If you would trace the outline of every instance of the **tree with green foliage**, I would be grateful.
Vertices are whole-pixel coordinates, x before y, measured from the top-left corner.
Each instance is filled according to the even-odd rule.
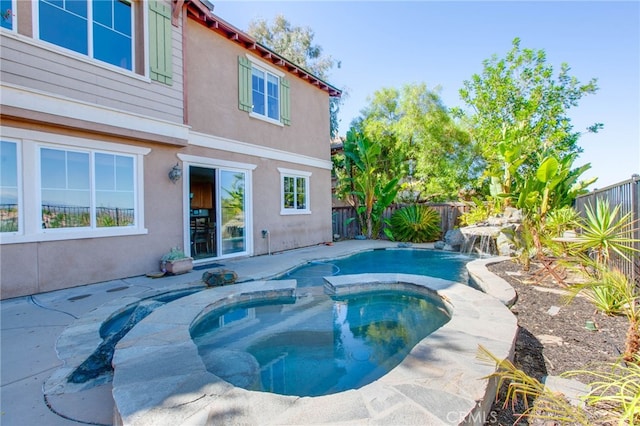
[[[314,42],[315,33],[311,28],[292,25],[283,15],[277,15],[271,24],[264,19],[257,19],[251,22],[247,31],[258,42],[300,66],[321,79],[326,80],[329,75],[329,71],[335,67],[340,68],[341,63],[330,55],[324,55],[322,47]],[[337,134],[339,124],[338,115],[342,99],[347,95],[343,90],[343,98],[331,97],[329,106],[330,116],[330,135],[333,139]]]
[[[353,130],[349,130],[344,145],[344,155],[343,164],[335,170],[337,181],[337,186],[336,190],[340,198],[347,201],[356,211],[359,224],[363,234],[368,238],[378,238],[384,222],[383,214],[386,208],[394,201],[398,191],[398,177],[388,178],[381,164],[382,149],[380,144],[369,139]]]
[[[391,88],[384,88],[375,92],[367,107],[361,111],[361,116],[352,125],[360,131],[368,138],[380,142],[383,153],[381,167],[388,172],[389,176],[412,176],[423,199],[440,200],[455,199],[460,188],[466,186],[476,178],[476,153],[473,149],[469,136],[453,119],[436,91],[428,89],[425,83],[420,84],[407,84],[399,89]]]
[[[481,74],[474,74],[470,80],[464,82],[464,88],[460,90],[461,97],[472,110],[469,120],[473,139],[477,144],[486,165],[483,180],[493,179],[493,192],[519,195],[517,176],[534,176],[544,160],[551,156],[562,162],[566,156],[579,154],[582,150],[577,143],[581,133],[574,130],[568,115],[569,109],[576,107],[583,96],[595,93],[598,89],[595,78],[583,85],[577,78],[569,75],[570,68],[565,62],[561,65],[559,73],[555,77],[553,67],[546,62],[545,50],[520,49],[520,38],[515,38],[511,49],[504,58],[493,57],[483,62],[484,68]],[[586,130],[595,132],[601,128],[602,124],[596,123]]]

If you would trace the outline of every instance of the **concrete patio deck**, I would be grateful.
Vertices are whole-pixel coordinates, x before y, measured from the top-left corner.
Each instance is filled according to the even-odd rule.
[[[185,274],[157,279],[140,276],[14,299],[0,301],[1,341],[0,358],[1,362],[0,421],[3,425],[74,425],[81,424],[108,425],[113,423],[113,404],[111,382],[85,390],[58,393],[51,389],[45,394],[43,388],[46,381],[64,366],[57,353],[58,339],[68,327],[101,307],[118,304],[119,299],[140,298],[163,289],[167,290],[201,285],[202,269]],[[234,270],[242,281],[269,279],[308,261],[341,257],[366,249],[396,247],[396,243],[377,241],[362,241],[352,240],[329,245],[320,245],[267,256],[219,261],[226,269]],[[499,283],[500,293],[509,292]],[[430,247],[420,245],[414,247]]]

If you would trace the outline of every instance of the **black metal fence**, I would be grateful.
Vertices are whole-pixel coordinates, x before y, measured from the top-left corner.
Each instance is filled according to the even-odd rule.
[[[18,206],[14,203],[9,204],[0,204],[0,232],[16,232],[18,229]]]
[[[333,219],[333,234],[338,236],[343,239],[351,239],[358,235],[362,234],[359,224],[356,218],[356,212],[354,208],[350,206],[344,206],[342,207],[333,207],[332,211]],[[458,226],[459,218],[463,213],[468,212],[469,206],[463,203],[425,203],[440,213],[441,225],[440,225],[443,235],[449,230],[453,229]],[[394,204],[387,208],[384,213],[384,218],[387,219],[397,210],[405,206],[405,204]],[[384,233],[382,231],[379,237],[383,237]]]
[[[598,199],[608,200],[611,207],[619,205],[620,209],[619,218],[631,212],[634,223],[633,239],[640,240],[640,176],[634,175],[630,179],[604,188],[595,190],[579,197],[575,201],[575,208],[584,218],[586,215],[586,209],[588,205],[593,210]],[[640,285],[640,256],[637,252],[632,255],[632,263],[628,262],[624,259],[614,253],[611,260],[611,266],[620,270],[635,283]],[[631,246],[640,251],[640,243],[637,242]]]
[[[42,227],[44,228],[87,227],[91,225],[90,220],[90,208],[86,207],[55,205],[42,205]],[[126,208],[118,208],[96,207],[96,227],[116,227],[134,225],[135,213],[134,209]]]

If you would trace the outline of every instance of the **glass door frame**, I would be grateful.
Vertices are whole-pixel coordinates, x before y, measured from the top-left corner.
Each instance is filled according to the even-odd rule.
[[[206,263],[211,260],[253,255],[253,230],[252,173],[257,166],[253,164],[228,161],[185,154],[176,154],[182,162],[182,168],[185,176],[182,180],[183,190],[183,246],[187,253],[191,244],[190,231],[190,192],[189,171],[191,166],[215,169],[215,194],[216,200],[215,204],[216,210],[216,245],[218,249],[217,256],[194,260],[194,264]],[[245,242],[245,250],[227,254],[222,254],[221,215],[222,211],[221,201],[221,186],[220,175],[221,171],[244,173],[244,188],[245,222],[244,230]]]

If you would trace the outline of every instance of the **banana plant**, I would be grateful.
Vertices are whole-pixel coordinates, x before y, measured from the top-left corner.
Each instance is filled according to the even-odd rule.
[[[585,181],[577,181],[580,175],[590,168],[590,164],[574,169],[570,168],[576,156],[572,154],[560,159],[553,155],[546,156],[541,162],[534,175],[521,178],[520,190],[516,205],[523,210],[526,228],[530,234],[533,245],[532,253],[538,256],[542,256],[542,239],[544,235],[546,216],[550,211],[571,205],[576,196],[586,191],[586,187],[595,181],[595,178]],[[561,281],[560,277],[551,272],[556,280]]]
[[[577,155],[572,154],[560,159],[552,155],[545,157],[536,171],[535,176],[529,176],[522,179],[521,189],[517,201],[517,207],[523,209],[526,214],[539,221],[544,219],[549,211],[571,205],[577,196],[586,192],[586,188],[598,178],[589,179],[585,181],[578,181],[579,177],[590,168],[590,163],[575,169],[570,168]]]
[[[503,125],[502,132],[502,139],[497,145],[497,151],[500,161],[496,162],[493,168],[489,170],[490,186],[490,193],[492,197],[499,197],[503,199],[504,206],[506,207],[510,204],[514,181],[519,168],[524,164],[526,157],[522,152],[521,146],[525,140],[525,136],[517,136],[517,134],[521,134],[523,130],[523,126],[519,125],[514,135],[507,131],[507,127]]]
[[[346,176],[341,183],[343,187],[347,186],[352,206],[356,209],[357,217],[363,233],[368,238],[377,237],[383,224],[383,215],[386,208],[394,201],[399,189],[399,178],[394,178],[385,182],[379,169],[381,163],[381,146],[371,141],[357,132],[349,131],[344,145]]]

